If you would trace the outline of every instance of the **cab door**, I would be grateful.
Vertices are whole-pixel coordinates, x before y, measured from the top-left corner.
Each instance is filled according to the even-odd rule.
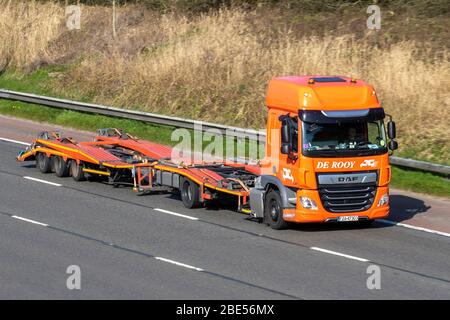
[[[299,183],[300,159],[299,155],[301,144],[299,130],[299,126],[298,115],[284,114],[279,114],[278,119],[280,128],[279,149],[279,166],[277,176],[283,183],[286,186],[298,187]]]

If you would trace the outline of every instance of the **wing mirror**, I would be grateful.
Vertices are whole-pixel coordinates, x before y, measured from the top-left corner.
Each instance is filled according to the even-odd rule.
[[[390,140],[388,144],[388,148],[392,151],[396,150],[398,149],[398,145],[397,141],[393,140]]]
[[[391,139],[395,139],[396,137],[396,127],[395,122],[391,120],[387,124],[388,138]]]
[[[393,140],[396,138],[396,125],[394,121],[392,121],[392,117],[391,115],[387,115],[389,118],[389,120],[387,124],[387,133],[389,140],[388,145],[388,149],[392,151],[396,150],[398,149],[398,145],[397,141]]]
[[[288,124],[287,121],[283,121],[282,123],[281,130],[281,140],[283,144],[285,143],[290,144],[290,129]]]
[[[287,121],[282,121],[281,132],[281,148],[280,152],[283,154],[290,154],[292,150],[291,143],[290,129],[288,124]]]

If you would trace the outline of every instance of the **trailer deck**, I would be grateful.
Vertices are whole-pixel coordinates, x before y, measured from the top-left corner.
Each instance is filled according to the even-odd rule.
[[[39,169],[44,173],[55,172],[59,177],[73,176],[75,180],[80,181],[96,176],[105,177],[110,185],[130,185],[140,195],[174,189],[180,189],[184,205],[190,208],[199,206],[213,199],[235,199],[238,211],[249,213],[248,204],[249,190],[254,187],[255,179],[259,174],[259,167],[255,165],[243,164],[230,161],[194,163],[194,161],[177,163],[171,160],[172,148],[137,138],[118,129],[112,128],[98,129],[98,135],[91,142],[78,142],[71,138],[62,136],[59,132],[42,132],[26,150],[22,151],[17,158],[18,161],[36,161]]]

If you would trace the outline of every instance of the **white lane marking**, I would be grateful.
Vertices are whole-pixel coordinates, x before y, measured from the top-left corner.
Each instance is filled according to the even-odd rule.
[[[398,222],[382,219],[375,220],[383,223],[392,225],[399,226],[416,230],[422,231],[439,235],[443,236],[450,237],[450,233],[447,233],[431,229],[415,226]]]
[[[310,247],[310,249],[326,253],[343,257],[363,262],[369,262],[369,260],[367,259],[361,258],[354,256],[349,255],[333,251],[317,247]]]
[[[21,142],[23,141],[14,140],[5,138],[1,138],[0,136],[0,140],[4,141],[18,144],[25,145],[29,146],[30,144],[31,143]]]
[[[155,257],[155,259],[169,263],[179,266],[194,270],[199,271],[204,271],[203,269],[199,268],[189,265],[172,260],[160,257]]]
[[[14,215],[10,217],[27,222],[43,226],[47,227],[50,225],[42,223],[37,221],[25,218],[18,216]]]
[[[62,185],[60,184],[47,181],[31,177],[28,176],[24,176],[23,178],[34,181],[47,184],[55,186],[57,186],[61,187]]]
[[[153,210],[165,213],[176,216],[181,217],[192,220],[199,220],[198,218],[181,214],[174,212],[158,208],[153,209]]]

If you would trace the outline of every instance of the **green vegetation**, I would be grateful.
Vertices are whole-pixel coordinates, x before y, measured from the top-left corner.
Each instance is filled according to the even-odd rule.
[[[48,75],[53,71],[62,69],[61,67],[57,68],[53,67],[54,68],[43,68],[39,69],[32,73],[26,75],[20,76],[10,71],[6,72],[0,76],[0,88],[14,91],[18,91],[43,95],[48,95],[55,96],[54,93],[50,89],[49,83],[52,78]]]
[[[408,170],[396,167],[393,167],[392,176],[391,187],[407,190],[435,195],[450,198],[450,183],[449,179],[436,175],[428,173],[417,171]]]

